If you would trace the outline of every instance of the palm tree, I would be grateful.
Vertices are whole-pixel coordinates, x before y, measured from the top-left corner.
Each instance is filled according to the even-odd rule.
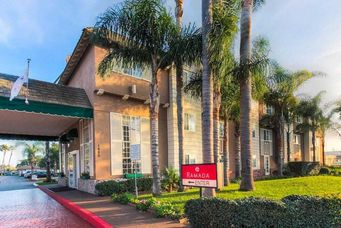
[[[209,39],[212,22],[212,0],[202,0],[202,40],[203,38],[202,46],[203,50],[202,51],[202,139],[203,161],[205,163],[211,163],[214,161],[213,156],[213,105],[213,79],[210,64]],[[203,191],[203,197],[215,197],[215,189],[211,189],[205,188]]]
[[[240,102],[240,107],[241,121],[240,125],[241,135],[241,150],[242,172],[242,179],[240,187],[240,190],[250,191],[255,189],[254,182],[252,164],[251,137],[251,103],[252,99],[251,92],[251,80],[250,63],[252,59],[251,43],[252,15],[252,10],[257,8],[266,1],[264,0],[242,0],[242,6],[240,24],[241,22],[240,29],[241,40],[240,43],[240,63],[242,67],[242,72],[239,79],[240,83],[240,91],[241,95]]]
[[[178,30],[177,31],[170,40],[170,46],[169,55],[170,59],[174,62],[176,70],[176,94],[177,112],[178,138],[179,160],[179,172],[181,176],[181,166],[184,162],[183,137],[184,133],[183,110],[183,68],[185,63],[190,66],[194,64],[197,65],[200,63],[200,56],[202,49],[201,45],[202,41],[200,30],[193,25],[189,25],[184,27],[182,26],[183,4],[183,0],[176,0],[176,22]],[[184,191],[182,184],[181,182],[178,191]]]
[[[176,94],[177,110],[178,138],[179,160],[179,173],[181,178],[182,173],[181,168],[182,170],[182,165],[184,160],[183,141],[184,130],[183,113],[183,97],[183,64],[180,62],[176,63],[175,62],[176,68]],[[182,28],[183,4],[183,0],[175,0],[176,4],[175,14],[176,18],[176,23],[180,31]],[[181,193],[184,189],[183,186],[181,181],[180,180],[179,190]]]
[[[43,152],[43,144],[40,142],[35,142],[32,144],[30,144],[26,142],[21,142],[16,144],[17,148],[18,146],[22,146],[24,147],[23,150],[24,156],[27,157],[27,160],[29,164],[31,167],[31,171],[33,174],[34,168],[37,164],[39,160],[39,154]]]
[[[2,163],[1,163],[4,168],[5,164],[5,160],[6,154],[9,150],[10,152],[10,146],[6,144],[2,144],[1,146],[0,144],[0,151],[1,151],[3,152],[3,156]]]
[[[266,83],[268,91],[264,94],[264,100],[266,104],[272,106],[274,109],[274,114],[267,119],[270,119],[274,127],[276,133],[277,159],[278,167],[278,171],[279,175],[283,175],[284,153],[284,130],[286,121],[290,122],[289,117],[290,111],[296,104],[296,98],[294,94],[301,85],[308,80],[314,76],[314,74],[306,70],[296,71],[298,72],[292,72],[288,71],[281,67],[276,63],[274,63],[272,73],[266,79]]]
[[[313,153],[313,162],[316,162],[316,133],[319,129],[323,129],[325,131],[330,125],[330,117],[326,117],[320,107],[322,96],[322,95],[326,92],[322,91],[312,98],[307,98],[300,101],[298,106],[296,110],[297,114],[305,118],[305,121],[302,123],[297,125],[297,130],[300,131],[307,131],[307,130],[312,132],[312,136],[311,141],[312,139]]]
[[[10,155],[8,163],[8,166],[10,166],[11,159],[13,154],[13,150],[16,148],[13,146],[11,146],[9,147]]]
[[[188,51],[188,55],[193,55],[188,47],[192,45],[193,39],[189,38],[190,32],[198,33],[198,30],[193,27],[184,29],[185,32],[180,32],[170,15],[162,4],[160,0],[127,0],[122,4],[118,4],[106,11],[98,20],[95,26],[93,40],[101,45],[109,48],[107,55],[102,61],[99,66],[99,72],[102,77],[111,70],[115,60],[122,61],[123,65],[128,66],[150,66],[152,73],[150,88],[150,100],[149,109],[150,113],[151,135],[152,168],[153,176],[153,195],[160,195],[161,191],[159,162],[158,129],[158,121],[160,100],[159,89],[159,79],[158,74],[160,70],[165,69],[173,63],[176,51],[181,47]],[[181,39],[184,43],[174,45],[182,33],[188,34],[188,39]],[[148,20],[145,19],[148,14]],[[194,39],[197,40],[197,34]]]

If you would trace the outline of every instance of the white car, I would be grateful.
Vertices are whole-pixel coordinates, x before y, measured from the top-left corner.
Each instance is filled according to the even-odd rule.
[[[24,172],[24,177],[27,178],[28,178],[29,175],[30,177],[31,171],[32,170],[28,170]]]

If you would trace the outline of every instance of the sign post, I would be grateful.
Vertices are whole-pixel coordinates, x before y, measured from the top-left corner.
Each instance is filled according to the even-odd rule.
[[[190,164],[182,165],[182,182],[183,186],[198,187],[200,188],[200,195],[202,198],[202,188],[217,188],[217,165],[214,163],[208,163],[206,164]]]
[[[141,159],[140,148],[140,144],[132,144],[130,149],[131,155],[131,159],[133,163],[134,172],[134,176],[135,192],[136,198],[138,198],[138,194],[137,177],[137,161]]]

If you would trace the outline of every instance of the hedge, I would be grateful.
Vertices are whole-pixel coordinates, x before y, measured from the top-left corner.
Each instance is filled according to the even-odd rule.
[[[303,176],[318,175],[320,171],[321,167],[319,163],[320,162],[290,162],[288,163],[288,167],[289,169],[291,174],[295,176]]]
[[[337,224],[341,224],[341,199],[337,198],[323,198],[304,196],[297,196],[293,195],[284,198],[279,202],[266,199],[253,197],[236,200],[227,200],[214,198],[210,199],[201,199],[189,200],[185,206],[185,214],[189,221],[193,227],[203,227],[207,228],[214,227],[286,227],[290,228],[311,227],[333,227]]]
[[[122,181],[111,180],[98,183],[95,187],[97,194],[101,196],[110,196],[114,193],[119,194],[127,192],[135,192],[135,184],[134,179],[129,179],[127,180],[120,180]],[[151,191],[152,187],[152,178],[140,178],[138,179],[137,180],[137,184],[138,190],[143,192],[146,191]]]

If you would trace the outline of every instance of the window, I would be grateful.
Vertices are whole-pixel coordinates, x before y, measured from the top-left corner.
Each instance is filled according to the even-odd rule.
[[[190,71],[184,70],[183,73],[183,85],[185,86],[195,77],[195,73]]]
[[[303,123],[303,118],[300,116],[296,116],[296,123],[301,124],[299,123]]]
[[[224,137],[224,122],[219,122],[219,137],[222,138]]]
[[[299,135],[295,134],[294,137],[294,144],[296,144],[300,145],[301,143],[301,135]]]
[[[195,164],[196,163],[196,159],[193,157],[189,155],[186,155],[185,158],[185,164]]]
[[[140,119],[139,117],[123,116],[122,123],[123,138],[122,145],[122,160],[123,174],[130,173],[134,173],[135,169],[136,169],[137,174],[141,172],[141,162],[139,161],[134,164],[133,163],[131,159],[131,153],[130,155],[132,145],[140,145],[141,143]]]
[[[193,131],[194,133],[195,129],[195,120],[194,115],[187,113],[185,113],[184,116],[184,130],[191,131]]]
[[[274,111],[272,106],[268,105],[265,105],[264,108],[265,113],[268,115],[272,115]]]
[[[88,172],[91,176],[92,172],[92,161],[91,163],[92,157],[93,146],[92,131],[92,124],[91,120],[82,120],[81,123],[81,152],[83,156],[83,162],[82,160],[83,166],[83,172]]]
[[[134,77],[139,78],[149,79],[151,74],[148,69],[142,66],[137,65],[129,67],[123,66],[122,61],[116,61],[113,65],[112,71],[123,74],[129,75]]]
[[[261,151],[262,155],[272,155],[273,146],[272,139],[272,131],[267,129],[261,129]]]

